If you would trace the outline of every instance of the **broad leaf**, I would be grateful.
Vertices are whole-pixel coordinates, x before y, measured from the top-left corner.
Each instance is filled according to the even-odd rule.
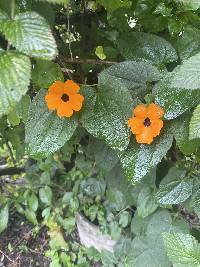
[[[33,101],[30,107],[28,120],[26,124],[26,143],[28,144],[28,148],[30,155],[37,158],[46,157],[56,151],[64,145],[66,141],[70,139],[74,132],[78,124],[76,116],[68,119],[66,118],[59,118],[54,111],[49,111],[46,103],[44,99],[46,92],[45,90],[41,90],[36,96]]]
[[[133,32],[129,33],[123,33],[118,41],[118,47],[123,57],[130,60],[147,60],[152,62],[153,63],[158,64],[162,64],[172,62],[177,60],[177,55],[175,50],[171,44],[169,42],[162,38],[158,36],[152,34],[141,32]]]
[[[127,121],[131,114],[131,110],[133,106],[133,102],[130,94],[127,88],[122,84],[114,81],[111,85],[103,85],[95,94],[94,89],[88,88],[83,88],[83,94],[85,94],[85,105],[83,109],[82,114],[81,121],[83,126],[89,133],[95,137],[105,141],[109,146],[120,151],[122,151],[126,149],[129,143],[129,132],[127,124]]]
[[[30,77],[31,66],[29,58],[27,56],[19,54],[12,52],[8,52],[0,54],[0,95],[1,93],[0,102],[0,118],[3,114],[7,114],[16,104],[22,97],[26,92],[28,88]]]
[[[137,211],[139,216],[143,218],[147,217],[149,215],[155,211],[157,209],[158,205],[156,202],[155,194],[153,190],[151,188],[147,187],[144,187],[139,194],[137,204]]]
[[[184,8],[190,10],[198,10],[196,9],[200,8],[200,4],[199,0],[174,0],[177,2],[183,4]]]
[[[27,12],[23,13],[17,14],[14,20],[1,20],[0,16],[0,29],[3,33],[8,41],[18,50],[30,56],[32,56],[50,60],[54,58],[57,54],[57,50],[55,41],[50,28],[45,19],[35,12]]]
[[[190,131],[189,135],[190,139],[193,139],[200,138],[200,105],[198,105],[195,110],[192,116],[190,124]]]
[[[164,242],[167,250],[167,254],[169,258],[172,262],[174,267],[199,267],[200,265],[200,246],[197,241],[192,235],[180,233],[164,233],[163,236]]]
[[[156,195],[157,199],[160,204],[165,205],[178,204],[183,202],[189,198],[192,194],[193,184],[193,180],[186,177],[185,178],[186,171],[181,169],[177,169],[176,167],[172,167],[162,181],[159,186],[159,189]]]
[[[128,61],[124,61],[126,62],[119,63],[112,66],[100,73],[99,78],[99,82],[100,86],[106,83],[113,83],[113,81],[120,82],[122,83],[130,90],[133,97],[141,96],[143,94],[147,93],[150,88],[148,88],[148,83],[154,82],[160,80],[162,76],[162,75],[158,70],[157,68],[150,64],[145,62]]]
[[[167,119],[173,119],[179,116],[186,111],[197,105],[200,101],[200,90],[196,90],[184,89],[178,87],[176,88],[172,87],[171,83],[174,76],[174,73],[169,73],[164,79],[157,83],[153,90],[153,93],[155,97],[155,102],[164,109],[165,112],[164,117]]]
[[[52,200],[52,196],[53,196],[51,188],[47,186],[43,187],[45,188],[40,188],[39,193],[40,200],[45,204],[50,205]]]
[[[6,205],[1,208],[0,209],[0,233],[4,231],[6,229],[8,222],[9,214],[8,205]]]
[[[131,5],[131,1],[127,0],[120,1],[112,0],[97,0],[97,4],[98,3],[105,7],[105,8],[108,12],[112,12],[120,8],[127,7],[125,8],[129,8]]]
[[[60,67],[58,64],[50,61],[44,60],[37,60],[32,72],[32,79],[34,84],[41,89],[42,88],[47,88],[57,80],[63,81],[64,79],[61,68]]]
[[[180,57],[182,61],[183,60],[187,59],[192,56],[193,56],[199,52],[200,52],[200,30],[194,27],[190,26],[186,26],[184,29],[184,31],[180,38],[178,40],[176,44],[177,49]]]
[[[193,140],[189,140],[189,130],[190,116],[188,115],[183,115],[175,120],[174,127],[174,136],[176,140],[177,145],[181,152],[186,155],[189,155],[196,151],[197,149],[200,145],[200,140],[198,139]]]
[[[128,179],[134,183],[140,180],[154,167],[160,162],[170,148],[172,144],[173,138],[173,136],[169,129],[168,130],[164,130],[164,132],[161,132],[161,136],[155,139],[155,141],[150,145],[140,145],[136,143],[136,141],[132,142],[128,149],[123,153],[120,156],[120,158],[123,170]]]
[[[171,85],[172,87],[191,90],[200,89],[200,53],[199,53],[183,62],[183,64],[179,67],[178,67],[173,71],[174,75],[172,78]]]

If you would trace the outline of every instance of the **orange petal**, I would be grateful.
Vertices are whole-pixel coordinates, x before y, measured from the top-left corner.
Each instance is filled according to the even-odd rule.
[[[65,83],[65,93],[67,93],[69,95],[73,95],[79,92],[80,88],[80,86],[71,80],[67,80]]]
[[[49,88],[49,92],[53,94],[60,95],[62,95],[64,91],[65,85],[63,82],[59,81],[55,81]]]
[[[133,109],[133,111],[134,115],[139,118],[146,118],[147,116],[147,109],[146,105],[142,104],[139,105],[135,107],[137,108]]]
[[[153,138],[152,133],[150,127],[145,127],[145,131],[144,129],[141,134],[137,134],[136,137],[137,142],[141,144],[151,144],[153,142]]]
[[[73,115],[73,111],[70,104],[68,103],[70,102],[62,102],[59,106],[57,110],[57,115],[60,117],[71,117]]]
[[[61,102],[60,95],[57,95],[50,93],[46,95],[45,98],[46,104],[47,102],[48,109],[52,110],[57,109]]]
[[[151,126],[150,126],[153,137],[155,137],[159,135],[161,130],[163,126],[163,121],[159,119],[155,120],[152,120],[151,122]]]
[[[139,134],[143,132],[141,131],[143,131],[145,127],[143,123],[143,119],[139,119],[139,118],[134,117],[130,119],[129,118],[128,123],[129,127],[131,127],[131,130],[133,134]]]
[[[153,103],[151,103],[147,108],[147,116],[151,119],[157,119],[161,118],[164,114],[164,110],[159,106]]]
[[[82,105],[84,98],[83,96],[79,94],[74,94],[76,95],[71,95],[69,98],[70,106],[71,104],[72,109],[76,111],[80,111],[80,110],[82,107]]]

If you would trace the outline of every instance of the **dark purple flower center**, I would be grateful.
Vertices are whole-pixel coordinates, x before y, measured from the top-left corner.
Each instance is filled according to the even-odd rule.
[[[149,118],[147,117],[144,121],[144,125],[145,127],[149,127],[151,124],[151,122]]]
[[[61,101],[67,102],[69,100],[69,96],[67,94],[63,94],[61,98],[63,100]]]

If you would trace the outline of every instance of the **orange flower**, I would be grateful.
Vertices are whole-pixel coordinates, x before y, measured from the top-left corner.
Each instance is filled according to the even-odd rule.
[[[153,138],[159,135],[161,130],[163,126],[163,122],[160,118],[164,115],[164,112],[162,108],[157,105],[153,103],[149,104],[151,105],[146,105],[142,104],[138,105],[134,110],[133,108],[133,114],[134,116],[128,120],[128,124],[131,129],[132,133],[136,135],[136,139],[138,143],[146,144],[150,144],[153,142]]]
[[[57,110],[57,115],[60,117],[70,117],[72,116],[74,111],[78,111],[82,108],[82,104],[84,100],[84,97],[78,93],[80,89],[79,85],[78,85],[71,80],[68,80],[64,83],[60,81],[56,81],[50,86],[48,90],[48,94],[45,96],[45,100],[47,104],[49,110]]]

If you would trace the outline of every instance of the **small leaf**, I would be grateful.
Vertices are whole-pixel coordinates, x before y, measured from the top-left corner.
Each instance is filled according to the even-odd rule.
[[[36,225],[38,223],[37,220],[36,215],[34,211],[27,208],[25,211],[25,215],[28,220],[32,223]]]
[[[95,52],[95,53],[99,59],[103,60],[106,59],[106,55],[105,54],[102,46],[97,46]]]
[[[27,121],[28,117],[29,105],[30,107],[31,100],[29,95],[26,95],[22,97],[22,98],[15,108],[17,115],[25,122]]]
[[[3,206],[5,207],[0,208],[0,233],[4,231],[6,229],[8,222],[9,214],[8,205]]]
[[[7,116],[8,121],[9,121],[12,126],[16,126],[20,124],[20,119],[18,115],[17,115],[15,110],[11,111]]]
[[[200,256],[199,252],[200,250],[200,246],[197,241],[192,235],[180,233],[164,233],[163,235],[165,246],[167,250],[167,254],[173,264],[173,266],[188,267],[199,267],[200,265]]]
[[[128,32],[130,33],[126,33],[122,34],[117,43],[120,51],[123,57],[130,60],[146,60],[156,64],[163,64],[175,61],[178,59],[175,49],[173,47],[169,42],[162,38],[158,36],[152,34],[141,32]]]
[[[190,126],[189,138],[192,140],[193,139],[200,138],[200,105],[198,105],[194,111],[194,112],[191,119]]]
[[[27,11],[28,12],[20,13],[12,20],[1,20],[0,16],[0,30],[4,33],[5,37],[15,48],[21,52],[31,56],[37,57],[50,60],[54,58],[57,54],[57,50],[55,41],[51,32],[51,30],[45,19],[35,12],[31,12]]]
[[[3,114],[7,114],[11,110],[27,91],[30,79],[31,73],[31,66],[30,61],[28,57],[14,52],[8,52],[0,54],[0,95],[1,93],[0,102],[0,118]]]
[[[130,212],[124,211],[121,213],[120,214],[119,219],[119,223],[123,228],[127,227],[130,221],[131,217],[129,213]]]
[[[53,196],[51,188],[47,186],[46,186],[42,188],[40,188],[39,193],[40,198],[43,203],[49,205],[50,205],[52,200],[52,196]]]
[[[156,195],[157,198],[159,203],[163,205],[167,205],[178,204],[183,202],[189,198],[192,194],[193,184],[193,180],[191,179],[185,178],[185,174],[186,174],[185,170],[179,169],[178,170],[176,167],[172,167],[162,181],[159,186],[159,189]]]
[[[55,113],[55,111],[49,111],[46,104],[44,99],[46,92],[45,90],[41,90],[36,96],[33,101],[30,107],[28,120],[26,124],[26,143],[28,144],[28,148],[30,155],[36,158],[41,158],[46,157],[56,151],[60,148],[70,139],[74,132],[78,124],[76,115],[69,119],[63,118],[59,118]]]
[[[138,196],[138,199],[137,204],[138,204],[137,208],[138,216],[144,218],[151,214],[152,213],[157,209],[158,205],[156,202],[155,194],[154,193],[149,187],[144,187],[140,192]]]
[[[33,193],[28,197],[28,201],[29,209],[35,212],[37,211],[38,207],[38,200],[37,196]]]

